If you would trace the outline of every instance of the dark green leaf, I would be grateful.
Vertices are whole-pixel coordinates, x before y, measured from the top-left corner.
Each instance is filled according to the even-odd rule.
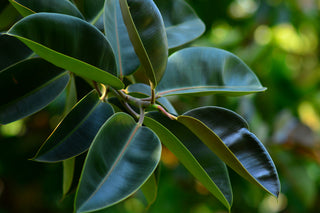
[[[32,51],[26,46],[18,39],[4,34],[0,34],[0,71],[5,68],[26,58],[31,55]]]
[[[63,196],[66,196],[67,194],[70,190],[71,189],[74,177],[75,167],[75,158],[69,158],[71,159],[64,160],[62,164],[63,164],[63,185],[62,189]],[[77,103],[77,95],[75,82],[75,78],[73,74],[72,75],[71,73],[69,82],[65,90],[66,94],[66,101],[65,105],[64,116],[65,116],[71,111],[73,106]]]
[[[128,91],[130,95],[137,96],[141,98],[144,97],[150,97],[151,95],[151,90],[150,86],[142,83],[138,83],[136,84],[132,84],[128,86],[126,90]],[[163,106],[168,112],[172,114],[177,115],[177,113],[175,109],[166,97],[161,97],[156,99],[156,102]]]
[[[5,31],[6,31],[20,18],[20,15],[12,5],[7,1],[0,1],[0,32]]]
[[[87,20],[90,22],[94,23],[98,21],[96,20],[99,19],[103,11],[103,8],[105,0],[73,0],[86,19]]]
[[[218,199],[229,209],[231,208],[232,200],[232,192],[228,172],[225,164],[209,149],[200,141],[198,137],[189,130],[183,125],[176,121],[171,120],[159,113],[153,113],[148,113],[145,119],[144,124],[153,130],[159,137],[161,141],[180,161],[190,172],[198,180]]]
[[[73,180],[74,176],[75,164],[75,158],[69,158],[71,159],[64,160],[63,163],[63,184],[62,191],[64,197],[68,192],[69,192],[72,185]]]
[[[107,37],[115,53],[116,58],[118,67],[118,74],[120,77],[130,75],[139,67],[140,63],[139,59],[135,53],[134,49],[129,38],[128,32],[123,20],[120,7],[118,0],[106,0],[105,6],[104,19],[106,37]]]
[[[165,24],[167,37],[168,39],[168,44],[169,48],[174,48],[185,44],[195,39],[204,33],[205,29],[205,25],[198,17],[192,8],[183,0],[154,0],[159,9],[162,15]]]
[[[8,34],[17,37],[40,56],[45,59],[56,65],[72,72],[86,78],[112,86],[118,89],[123,88],[123,84],[116,76],[116,64],[112,49],[109,43],[101,32],[87,22],[75,17],[67,15],[50,13],[38,13],[26,17],[17,23],[9,30]]]
[[[148,203],[147,209],[148,208],[155,202],[157,196],[158,190],[158,184],[157,182],[156,175],[153,173],[141,187],[141,191],[142,191]]]
[[[2,91],[0,102],[0,124],[6,124],[30,115],[42,109],[55,99],[64,89],[68,83],[69,77],[67,72],[39,58],[35,58],[22,61],[1,71],[0,74],[0,91]]]
[[[142,67],[143,65],[144,70],[150,81],[153,90],[162,77],[166,67],[168,54],[168,46],[165,28],[161,15],[158,9],[153,0],[130,0],[127,4],[127,0],[119,0],[122,13],[123,19],[128,31],[129,37],[133,45],[135,51],[140,60]]]
[[[66,98],[65,109],[63,115],[66,116],[71,110],[77,102],[77,93],[75,80],[75,76],[71,73],[70,75],[70,79],[68,84],[66,88]]]
[[[34,158],[35,161],[52,162],[61,161],[78,155],[86,151],[89,147],[100,128],[104,123],[114,112],[110,104],[102,102],[94,90],[81,100],[63,120],[56,128],[40,149]]]
[[[74,16],[79,18],[83,18],[82,14],[79,11],[70,1],[66,0],[56,0],[52,1],[44,0],[9,0],[14,7],[18,10],[21,15],[26,16],[36,13],[41,12],[46,12],[59,13]]]
[[[226,51],[220,49],[205,47],[193,47],[180,50],[169,57],[167,69],[162,79],[157,88],[159,95],[164,96],[182,94],[190,94],[209,95],[219,93],[237,95],[243,95],[263,91],[267,88],[262,87],[256,75],[251,71],[249,67],[236,56]]]
[[[195,134],[230,167],[242,176],[251,182],[256,184],[275,196],[278,196],[280,191],[280,184],[275,166],[267,151],[261,142],[257,139],[255,135],[248,130],[247,123],[237,114],[227,109],[216,107],[202,107],[190,111],[178,117],[178,121],[182,123],[190,129]]]
[[[161,145],[159,139],[149,128],[138,125],[132,117],[124,113],[115,113],[102,127],[95,138],[93,143],[89,150],[76,195],[75,205],[77,212],[86,212],[96,210],[110,206],[121,201],[137,191],[150,176],[156,167],[160,159],[161,151]]]

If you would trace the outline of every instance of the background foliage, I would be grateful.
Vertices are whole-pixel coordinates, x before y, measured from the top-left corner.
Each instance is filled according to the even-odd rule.
[[[247,119],[253,132],[265,143],[278,169],[282,186],[282,193],[278,203],[255,186],[246,182],[230,170],[234,196],[233,212],[317,212],[320,196],[320,157],[319,142],[320,122],[319,118],[320,108],[320,101],[319,79],[320,75],[319,54],[319,38],[320,30],[317,22],[319,18],[320,0],[263,0],[259,1],[247,0],[222,1],[202,0],[187,0],[207,26],[206,34],[190,45],[194,46],[201,45],[223,48],[234,53],[246,62],[255,72],[264,86],[269,87],[265,93],[237,98],[214,96],[198,98],[180,97],[173,100],[176,108],[180,113],[202,105],[215,105],[230,108]],[[43,164],[25,160],[32,157],[62,116],[64,93],[58,99],[44,110],[28,118],[0,128],[0,212],[71,212],[72,197],[61,198],[62,189],[58,190],[61,185],[62,167],[58,164]],[[152,212],[225,212],[224,207],[199,184],[190,175],[169,151],[165,151],[163,155],[161,176],[157,201],[148,211]],[[0,31],[7,30],[19,15],[5,0],[0,2]],[[143,212],[144,207],[138,198],[131,198],[121,204],[103,212]],[[78,91],[79,96],[84,95],[86,91]],[[77,83],[81,85],[81,80],[77,79]]]

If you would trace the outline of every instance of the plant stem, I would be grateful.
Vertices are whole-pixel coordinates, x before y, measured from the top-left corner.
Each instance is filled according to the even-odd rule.
[[[152,106],[152,107],[157,109],[158,110],[163,114],[172,120],[177,120],[177,117],[169,113],[160,105],[155,104],[153,105]]]
[[[152,87],[151,92],[151,103],[152,105],[155,104],[155,98],[156,100],[155,95],[155,91]]]
[[[97,82],[95,81],[93,81],[93,84],[96,91],[98,92],[100,98],[102,95],[102,93],[99,87]]]
[[[139,106],[140,109],[140,114],[141,112],[142,110],[144,113],[144,108],[151,107],[158,110],[159,111],[166,116],[172,120],[177,120],[177,117],[167,112],[161,105],[155,104],[151,104],[152,100],[154,98],[155,98],[154,90],[151,91],[153,91],[153,98],[152,97],[147,98],[143,99],[136,98],[126,94],[123,90],[118,90],[112,89],[115,94],[116,95],[123,100],[121,102],[131,115],[132,115],[137,118],[142,116],[141,115],[141,113],[140,116],[132,109],[128,103],[129,102],[136,106]]]
[[[138,124],[140,126],[142,126],[144,120],[145,110],[142,106],[138,107],[140,108],[140,112]]]
[[[124,91],[120,90],[119,91],[115,90],[113,91],[124,100],[129,102],[137,106],[141,106],[140,105],[144,107],[147,107],[151,105],[149,101],[145,101],[138,98],[136,98],[126,94]]]
[[[123,101],[121,101],[122,104],[131,115],[137,119],[139,118],[139,114],[135,112],[127,102]]]

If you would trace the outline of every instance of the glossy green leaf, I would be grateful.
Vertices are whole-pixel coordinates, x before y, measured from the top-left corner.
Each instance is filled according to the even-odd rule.
[[[62,191],[64,197],[69,191],[72,185],[73,180],[74,176],[75,164],[75,158],[69,158],[71,159],[64,160],[63,163],[63,178]]]
[[[159,139],[149,128],[138,125],[128,114],[122,113],[115,113],[102,127],[95,138],[93,143],[89,150],[76,195],[75,205],[77,212],[86,212],[96,210],[110,206],[119,202],[131,195],[141,187],[154,171],[160,159],[161,151],[161,145]]]
[[[75,76],[71,73],[70,75],[70,79],[68,84],[66,88],[66,98],[65,109],[63,115],[65,116],[70,112],[73,107],[77,102],[77,92],[75,80]]]
[[[116,64],[112,49],[109,43],[101,32],[87,22],[75,17],[67,15],[50,13],[38,13],[26,17],[17,23],[9,30],[8,34],[18,38],[41,57],[56,65],[83,77],[120,89],[124,87],[123,83],[116,77]]]
[[[89,0],[73,0],[73,1],[84,16],[89,22],[93,22],[93,23],[97,22],[97,19],[99,19],[101,15],[102,17],[103,8],[105,0],[93,0],[95,1]]]
[[[46,12],[59,13],[73,16],[84,19],[82,15],[79,11],[70,1],[66,0],[56,0],[52,1],[44,0],[9,0],[14,7],[18,10],[21,15],[26,16],[36,13],[42,12]]]
[[[126,76],[131,74],[139,67],[140,63],[139,59],[135,53],[134,49],[129,38],[128,32],[123,20],[119,3],[119,0],[106,0],[105,6],[104,19],[106,37],[107,37],[115,53],[117,63],[118,71],[118,75],[121,77]]]
[[[144,121],[144,124],[153,130],[159,137],[161,141],[179,160],[189,171],[193,176],[197,179],[220,201],[229,209],[231,208],[232,200],[232,191],[228,173],[226,166],[216,155],[199,140],[199,138],[179,122],[171,120],[159,113],[152,112],[154,113],[148,113]]]
[[[95,91],[92,91],[77,104],[56,128],[54,131],[42,146],[34,158],[35,161],[51,162],[55,162],[64,160],[78,155],[86,151],[89,147],[100,128],[105,122],[114,112],[110,104],[101,101]]]
[[[158,185],[155,174],[152,174],[147,180],[141,187],[141,191],[142,191],[148,203],[147,209],[148,208],[156,201],[156,199],[158,191]]]
[[[179,46],[183,45],[197,38],[203,34],[205,30],[205,26],[203,22],[199,18],[191,7],[183,0],[154,0],[159,9],[162,15],[166,29],[167,38],[168,40],[168,44],[169,48],[175,48]]]
[[[163,96],[183,94],[187,94],[208,95],[220,93],[235,95],[243,95],[263,91],[266,89],[260,83],[256,75],[251,71],[249,67],[236,56],[229,52],[219,49],[207,47],[191,47],[179,51],[173,54],[169,57],[167,69],[157,89],[159,95]]]
[[[62,164],[63,166],[63,177],[62,190],[63,196],[67,195],[67,194],[70,190],[71,189],[74,177],[75,165],[75,158],[69,158],[71,159],[64,160]],[[66,92],[66,100],[64,113],[64,117],[71,111],[73,107],[77,102],[77,95],[75,82],[75,78],[73,74],[70,74],[70,79],[68,84],[65,90]]]
[[[9,36],[5,34],[0,34],[0,71],[5,68],[26,58],[31,55],[32,51],[26,46],[18,39],[11,36]]]
[[[137,96],[141,98],[144,97],[150,97],[151,95],[151,90],[150,86],[142,83],[136,83],[138,84],[133,84],[129,85],[126,89],[129,93],[129,94],[133,96]],[[175,109],[166,97],[161,97],[156,99],[156,102],[163,106],[168,112],[172,114],[177,115],[177,113]]]
[[[229,166],[239,174],[251,182],[256,184],[268,192],[278,197],[280,190],[280,184],[275,166],[271,158],[262,143],[258,140],[254,134],[249,131],[246,121],[235,113],[227,109],[216,107],[202,107],[190,111],[178,117],[178,121],[186,126],[195,134],[218,156]]]
[[[6,124],[30,115],[42,109],[55,99],[63,91],[67,84],[69,79],[69,76],[67,72],[39,58],[34,58],[22,61],[1,71],[0,74],[0,91],[2,91],[0,102],[0,124]]]
[[[7,1],[0,1],[0,32],[5,31],[6,31],[20,18],[20,15],[12,5]]]
[[[154,89],[164,73],[166,67],[168,54],[168,44],[163,19],[158,9],[153,0],[130,0],[128,3],[127,0],[119,0],[123,19],[128,31],[129,37],[133,45],[135,51],[143,67],[145,72],[151,83],[151,87]]]

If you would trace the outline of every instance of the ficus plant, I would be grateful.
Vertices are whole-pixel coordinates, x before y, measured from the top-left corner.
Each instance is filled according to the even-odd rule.
[[[73,185],[76,185],[74,205],[74,212],[90,212],[109,207],[120,202],[141,190],[150,206],[156,198],[161,151],[163,146],[168,148],[197,180],[230,211],[233,198],[227,166],[249,181],[271,194],[277,197],[281,188],[275,166],[265,147],[249,129],[245,120],[234,112],[224,108],[213,106],[202,106],[179,115],[167,97],[177,95],[207,96],[216,94],[227,95],[244,95],[265,91],[257,77],[244,62],[228,51],[210,47],[190,47],[189,43],[200,36],[205,30],[204,24],[184,0],[56,0],[52,1],[38,0],[10,0],[10,2],[22,16],[10,29],[0,34],[0,86],[1,90],[0,109],[0,123],[4,125],[26,117],[44,108],[62,94],[66,96],[64,117],[31,160],[42,162],[63,162],[63,194],[72,193]],[[78,86],[74,78],[82,78],[93,89],[78,101],[77,94]],[[80,177],[74,174],[76,165],[82,169]],[[78,161],[81,156],[86,160]]]

